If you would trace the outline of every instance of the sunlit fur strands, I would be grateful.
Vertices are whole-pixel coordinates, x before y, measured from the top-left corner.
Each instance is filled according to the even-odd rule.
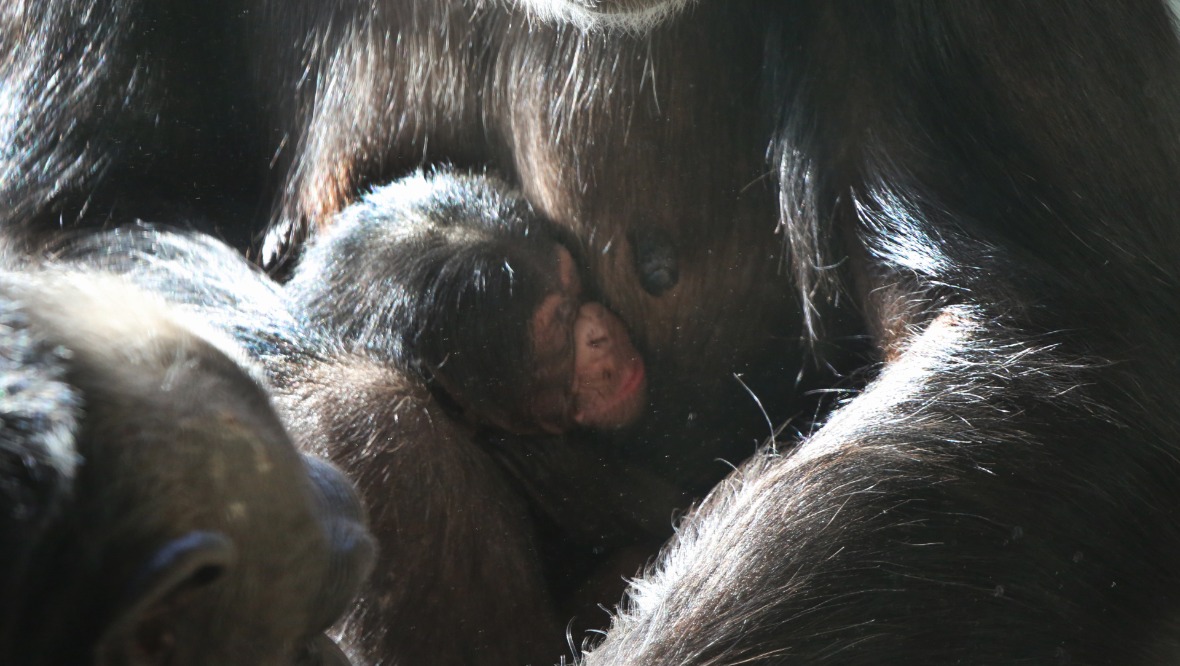
[[[125,34],[120,28],[127,14],[122,3],[110,12],[87,13],[83,19],[66,20],[65,3],[9,2],[0,14],[6,39],[0,46],[0,80],[4,94],[0,101],[0,179],[5,197],[4,222],[29,220],[32,227],[43,210],[54,206],[61,191],[89,179],[102,167],[105,145],[85,142],[86,131],[111,123],[123,92],[109,85],[108,72],[126,64],[118,58]],[[81,118],[75,113],[79,107],[108,110],[93,112],[93,117]],[[82,122],[86,129],[73,133],[64,130],[72,124]],[[46,127],[60,128],[63,132],[53,139],[44,131]],[[46,80],[57,83],[46,87]]]
[[[512,0],[518,4],[528,9],[541,20],[557,23],[569,23],[588,31],[603,30],[619,30],[639,33],[652,28],[675,16],[697,0],[581,0],[563,1],[533,0]]]
[[[1108,643],[1113,618],[1093,615],[1093,601],[1116,599],[1133,607],[1170,577],[1166,556],[1147,558],[1137,545],[1176,538],[1175,530],[1122,520],[1128,493],[1141,512],[1155,511],[1153,501],[1121,478],[1113,488],[1097,488],[1085,478],[1115,468],[1121,452],[1101,448],[1126,430],[1078,384],[1082,361],[1067,363],[1053,351],[1025,341],[1003,343],[969,309],[951,308],[916,336],[872,384],[796,450],[782,454],[772,450],[755,457],[719,487],[686,521],[655,571],[633,583],[632,596],[604,642],[589,654],[587,664],[690,663],[908,663],[916,654],[929,663],[1016,663],[1072,659],[1089,664],[1128,658],[1134,663],[1157,663],[1161,655]],[[1068,468],[1046,445],[1045,431],[1072,443]],[[1168,629],[1162,620],[1147,627],[1134,622],[1121,628],[1133,635]],[[1087,446],[1097,432],[1106,438]],[[1078,526],[1079,511],[1089,519]]]
[[[789,454],[768,450],[742,467],[689,518],[657,567],[633,586],[633,598],[587,664],[882,663],[1174,663],[1177,576],[1171,565],[1180,537],[1171,509],[1177,503],[1178,437],[1174,392],[1165,390],[1177,372],[1177,168],[1180,164],[1178,49],[1165,8],[1151,3],[1114,6],[1098,2],[1020,6],[984,3],[865,5],[838,2],[808,7],[792,4],[770,42],[782,116],[776,153],[783,182],[783,214],[803,295],[819,313],[839,281],[867,310],[886,361],[877,380]],[[848,271],[831,269],[846,254]]]
[[[235,0],[218,0],[191,11],[138,0],[17,0],[0,7],[0,89],[0,189],[5,205],[0,211],[7,243],[19,245],[18,236],[34,242],[67,227],[122,224],[141,219],[172,223],[212,232],[242,248],[266,225],[267,207],[258,205],[261,193],[272,188],[269,164],[274,152],[263,118],[267,104],[255,92],[247,49],[255,47],[246,36],[246,21],[228,5],[241,5]]]

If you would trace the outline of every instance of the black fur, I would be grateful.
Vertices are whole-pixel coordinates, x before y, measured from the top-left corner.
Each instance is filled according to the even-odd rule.
[[[762,414],[731,377],[738,374],[775,423],[815,408],[802,389],[814,385],[856,386],[839,373],[863,364],[848,333],[866,332],[872,348],[867,383],[798,443],[783,435],[714,488],[646,576],[588,663],[980,663],[1163,664],[1177,659],[1177,479],[1176,367],[1180,70],[1172,17],[1161,2],[898,2],[701,0],[648,32],[539,23],[505,2],[217,2],[190,7],[111,0],[78,12],[76,0],[9,11],[0,44],[7,115],[0,116],[5,224],[43,231],[63,220],[93,224],[149,217],[238,230],[234,243],[274,222],[262,255],[283,271],[302,243],[368,189],[433,164],[500,172],[536,210],[576,236],[605,302],[630,324],[650,363],[652,413],[636,429],[593,441],[687,493],[711,487],[721,472],[714,458],[744,458],[767,433]],[[582,469],[509,467],[525,491],[503,485],[503,464],[459,434],[444,432],[429,451],[399,437],[446,421],[426,394],[391,407],[379,367],[364,387],[328,372],[289,395],[272,379],[296,437],[357,442],[351,423],[368,422],[386,429],[342,460],[372,503],[376,525],[442,527],[444,539],[382,564],[376,590],[406,588],[391,608],[372,595],[347,631],[349,640],[373,647],[372,660],[510,664],[560,631],[535,589],[536,571],[568,561],[528,527],[561,493],[529,494],[528,487],[561,488]],[[640,282],[633,238],[635,229],[663,229],[676,251],[680,279],[658,298]],[[553,2],[555,16],[619,24],[653,2]],[[606,534],[627,512],[610,510],[590,534]],[[277,346],[291,367],[315,366]],[[474,554],[470,560],[440,560],[439,552]],[[611,476],[587,472],[591,489]]]

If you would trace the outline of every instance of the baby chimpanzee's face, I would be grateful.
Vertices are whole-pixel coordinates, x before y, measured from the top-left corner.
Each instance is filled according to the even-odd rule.
[[[536,389],[531,410],[541,429],[556,434],[575,426],[602,429],[620,428],[634,422],[641,414],[646,404],[646,375],[644,363],[621,320],[599,303],[582,301],[581,285],[573,260],[568,251],[558,246],[559,288],[545,297],[534,314],[530,326],[536,369]]]

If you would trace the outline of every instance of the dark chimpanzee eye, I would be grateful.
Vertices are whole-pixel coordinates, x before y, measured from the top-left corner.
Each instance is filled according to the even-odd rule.
[[[634,260],[640,283],[647,292],[654,296],[659,296],[676,285],[679,277],[678,262],[675,245],[670,235],[662,229],[654,228],[641,228],[632,230],[630,237]]]

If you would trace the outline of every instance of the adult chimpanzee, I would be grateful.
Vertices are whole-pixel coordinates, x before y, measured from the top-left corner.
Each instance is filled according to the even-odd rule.
[[[1168,515],[1178,498],[1175,391],[1178,124],[1177,38],[1161,1],[1037,3],[806,0],[549,2],[547,15],[634,28],[598,30],[536,22],[508,3],[407,0],[326,5],[310,0],[200,4],[55,1],[6,6],[0,20],[5,103],[0,106],[0,178],[10,217],[44,229],[63,219],[93,222],[139,218],[219,220],[235,231],[275,217],[268,250],[279,259],[368,188],[435,163],[493,169],[517,186],[533,207],[580,239],[604,303],[629,323],[648,364],[651,406],[635,428],[593,438],[690,490],[711,482],[710,458],[738,455],[757,431],[728,377],[740,372],[775,421],[791,413],[799,363],[782,339],[795,314],[771,229],[780,222],[805,326],[820,357],[848,367],[822,343],[843,332],[842,318],[862,318],[882,364],[876,379],[791,452],[760,451],[692,513],[589,662],[594,663],[1164,663],[1175,659],[1178,528]],[[375,599],[357,636],[391,661],[436,651],[440,664],[488,644],[486,663],[510,663],[526,634],[548,632],[507,576],[489,582],[458,574],[425,547],[402,580],[437,582],[435,605],[416,609]],[[388,440],[357,447],[361,485],[389,492],[376,514],[422,503],[441,526],[486,509],[488,543],[526,539],[501,505],[471,503],[455,489],[496,478],[445,440],[427,469],[389,477],[401,451]],[[680,275],[668,289],[637,278],[646,232],[674,247]],[[335,397],[345,418],[355,395]],[[728,423],[732,448],[717,445]]]
[[[760,453],[720,486],[685,523],[657,566],[636,587],[608,637],[588,656],[587,664],[650,663],[1173,663],[1177,658],[1175,553],[1180,537],[1171,509],[1177,502],[1177,413],[1171,385],[1176,375],[1180,136],[1180,51],[1168,11],[1161,3],[783,3],[768,13],[764,60],[770,111],[776,116],[773,151],[794,271],[810,313],[840,281],[865,314],[884,363],[877,378],[790,454]],[[543,3],[557,14],[620,21],[674,11],[684,2]],[[846,256],[846,272],[830,269]]]
[[[347,664],[346,658],[322,633],[347,609],[372,560],[373,548],[355,492],[342,474],[324,463],[297,453],[271,409],[267,395],[243,367],[241,354],[215,334],[196,332],[154,300],[108,276],[27,268],[0,274],[0,556],[0,661],[6,664]]]

